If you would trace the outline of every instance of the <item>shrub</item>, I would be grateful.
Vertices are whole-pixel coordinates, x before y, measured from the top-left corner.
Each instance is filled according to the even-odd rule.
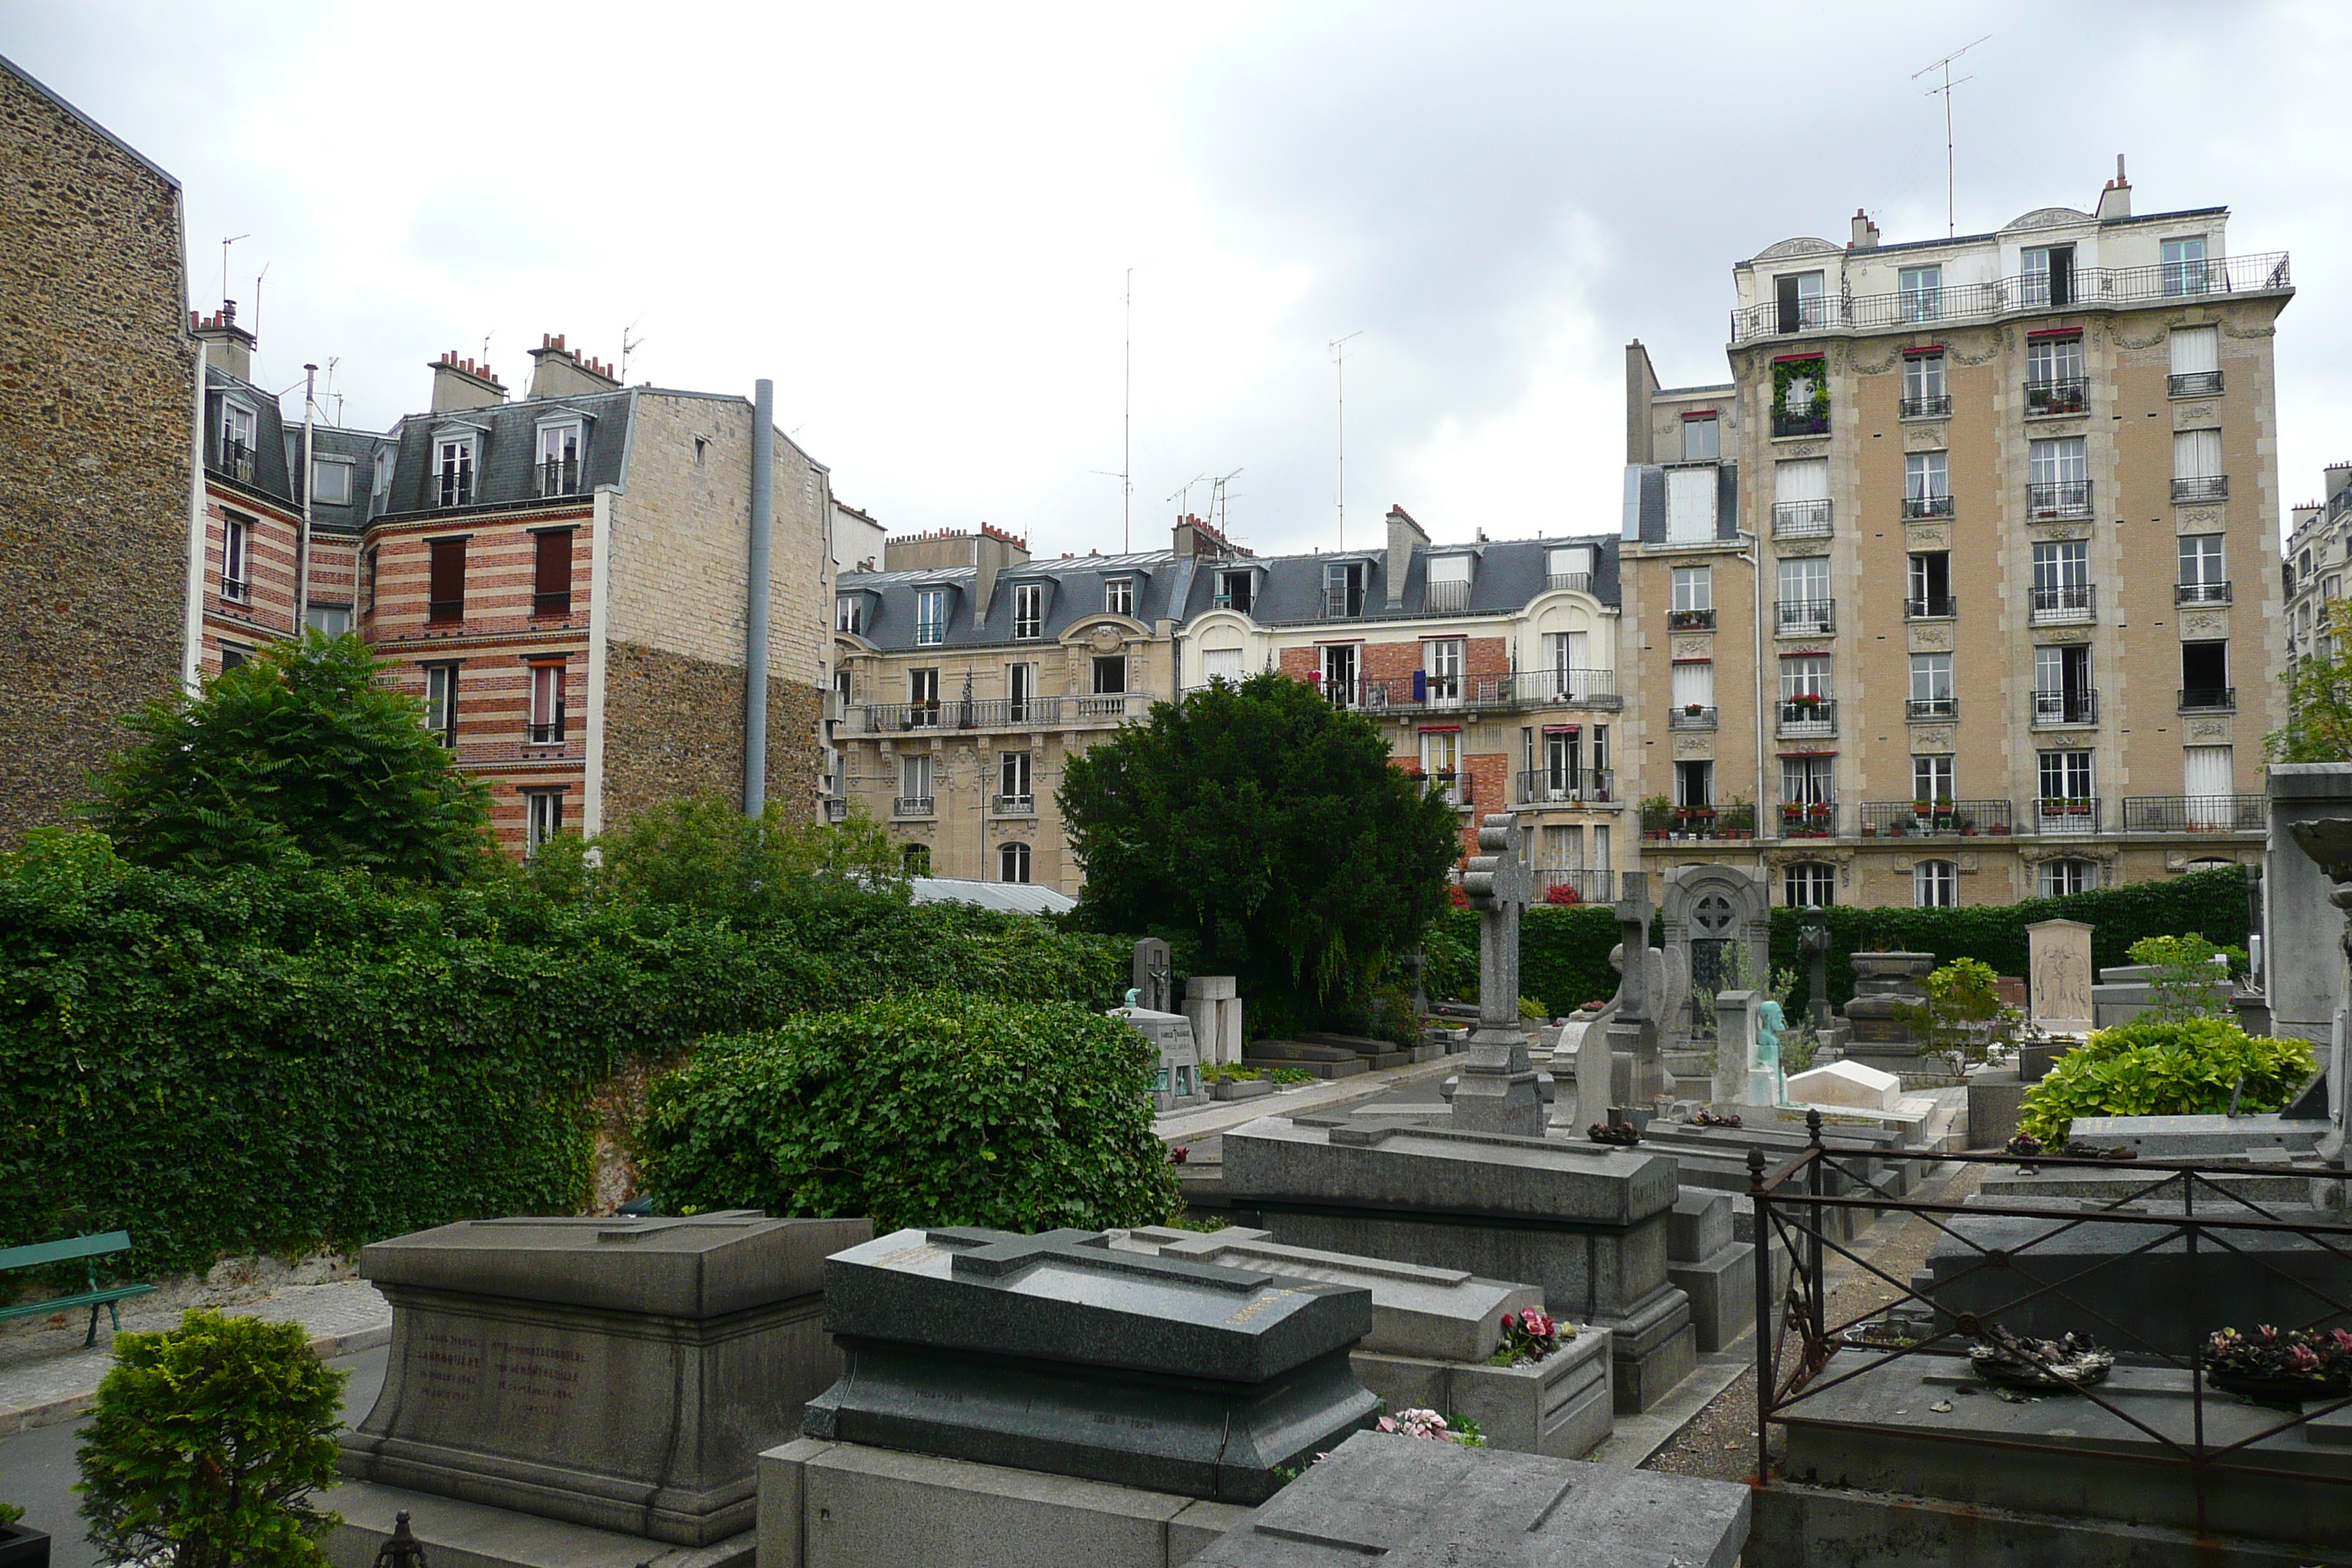
[[[878,1231],[918,1226],[971,1225],[1019,1232],[1159,1224],[1172,1211],[1176,1184],[1148,1100],[1158,1057],[1130,1025],[1069,1004],[1014,1005],[937,994],[875,1002],[849,1012],[801,1018],[764,1035],[705,1043],[693,1062],[653,1085],[642,1136],[646,1178],[676,1207],[760,1207],[780,1215],[871,1215]]]
[[[310,1490],[334,1483],[344,1372],[328,1368],[308,1349],[303,1326],[191,1310],[174,1331],[116,1335],[116,1363],[99,1386],[96,1407],[78,1450],[83,1513],[102,1562],[139,1563],[169,1559],[174,1568],[307,1568],[327,1562],[317,1542],[340,1521],[310,1506]]]
[[[2127,955],[2133,964],[2151,966],[2158,972],[2150,977],[2151,1004],[2139,1016],[2164,1022],[2203,1016],[2232,1016],[2229,974],[2243,972],[2247,954],[2242,950],[2219,946],[2205,940],[2200,932],[2150,937],[2133,942]]]
[[[2021,1113],[2020,1131],[2050,1147],[2065,1142],[2077,1117],[2196,1114],[2227,1111],[2236,1092],[2242,1111],[2271,1111],[2284,1107],[2314,1071],[2314,1049],[2304,1040],[2250,1036],[2233,1022],[2215,1017],[2161,1022],[2143,1018],[2095,1033],[2087,1043],[2060,1057],[2043,1080],[2027,1093]]]

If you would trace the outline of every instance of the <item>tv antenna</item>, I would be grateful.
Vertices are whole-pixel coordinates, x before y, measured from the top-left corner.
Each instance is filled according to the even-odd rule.
[[[253,321],[249,331],[257,338],[260,334],[262,323],[262,296],[263,283],[269,267],[275,263],[266,263],[256,278],[256,285],[253,295]]]
[[[1344,363],[1346,344],[1362,333],[1360,330],[1330,342],[1328,345],[1337,372],[1338,456],[1338,479],[1337,501],[1339,519],[1339,548],[1345,550],[1345,468],[1344,447]]]
[[[1947,126],[1948,198],[1948,238],[1957,237],[1955,163],[1951,93],[1955,87],[1973,79],[1972,76],[1954,79],[1951,74],[1952,65],[1958,58],[1989,39],[1992,35],[1987,35],[1912,73],[1911,79],[1916,81],[1920,77],[1940,70],[1942,74],[1941,85],[1927,89],[1925,96],[1942,96]]]
[[[1180,504],[1180,516],[1189,513],[1189,490],[1198,485],[1212,483],[1212,477],[1204,472],[1184,482],[1177,492],[1173,492],[1165,500],[1169,502]],[[1213,500],[1211,506],[1213,510]]]
[[[1240,467],[1227,474],[1214,479],[1212,482],[1213,489],[1210,508],[1217,531],[1230,540],[1227,521],[1227,509],[1230,498],[1229,483],[1244,470]]]
[[[635,350],[642,346],[645,340],[641,337],[633,339],[629,334],[641,320],[641,316],[629,323],[623,329],[619,367],[619,379],[625,384],[630,356]]]
[[[222,298],[226,300],[229,283],[229,247],[245,237],[251,237],[250,234],[245,234],[234,237],[225,237],[222,241],[223,258],[223,273]]]

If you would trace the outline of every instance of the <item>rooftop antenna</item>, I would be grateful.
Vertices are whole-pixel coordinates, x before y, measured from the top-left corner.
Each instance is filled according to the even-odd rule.
[[[1178,503],[1181,509],[1180,517],[1189,512],[1189,490],[1195,486],[1211,482],[1211,477],[1204,472],[1184,482],[1178,491],[1172,493],[1165,500],[1169,502]]]
[[[641,338],[631,339],[629,333],[642,319],[642,315],[623,328],[619,369],[619,379],[625,384],[630,354],[646,341]]]
[[[273,263],[267,263],[257,276],[253,298],[253,322],[250,330],[257,339],[262,330],[262,288],[267,273]]]
[[[1951,93],[1954,87],[1973,79],[1972,76],[1954,79],[1951,75],[1952,63],[1958,58],[1989,39],[1992,35],[1986,35],[1912,74],[1912,80],[1938,70],[1942,73],[1941,85],[1927,89],[1925,96],[1942,96],[1947,126],[1948,196],[1948,238],[1956,237],[1956,205],[1955,166]]]
[[[326,397],[333,403],[335,410],[332,421],[333,426],[341,428],[342,424],[341,412],[343,401],[342,395],[335,387],[335,379],[340,362],[340,356],[331,356],[326,365],[328,386]]]
[[[1337,500],[1339,518],[1339,548],[1345,550],[1345,470],[1344,449],[1344,369],[1345,345],[1362,332],[1359,330],[1334,340],[1328,345],[1337,371],[1338,409],[1338,482]]]
[[[1229,482],[1244,469],[1239,468],[1217,478],[1213,481],[1212,512],[1215,519],[1215,526],[1220,533],[1230,539],[1231,535],[1227,531],[1227,508],[1230,497]]]
[[[222,242],[223,255],[223,272],[222,299],[227,299],[227,289],[229,286],[229,247],[245,237],[251,237],[250,233],[233,237],[225,237]]]
[[[1132,487],[1131,453],[1132,286],[1133,267],[1126,270],[1126,285],[1124,296],[1123,431],[1122,441],[1122,530],[1123,553],[1131,550],[1130,521]]]

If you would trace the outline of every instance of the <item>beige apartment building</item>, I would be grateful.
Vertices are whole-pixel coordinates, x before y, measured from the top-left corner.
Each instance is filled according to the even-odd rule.
[[[2284,569],[2285,651],[2288,660],[2332,657],[2335,643],[2326,606],[2344,595],[2347,576],[2352,576],[2352,462],[2338,462],[2325,469],[2323,500],[2293,507]]]
[[[2156,879],[2209,862],[2253,861],[2262,852],[2263,736],[2284,721],[2273,331],[2293,290],[2284,255],[2231,256],[2224,207],[2134,216],[2120,167],[2093,212],[2039,208],[1992,234],[1891,245],[1858,213],[1849,243],[1786,239],[1737,267],[1727,383],[1663,388],[1639,342],[1628,348],[1628,462],[1622,548],[1624,660],[1643,695],[1621,763],[1643,798],[1643,859],[1768,866],[1778,902],[1926,906],[1990,903]]]

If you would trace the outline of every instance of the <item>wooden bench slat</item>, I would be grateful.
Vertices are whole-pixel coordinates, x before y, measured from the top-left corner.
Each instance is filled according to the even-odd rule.
[[[0,1307],[0,1320],[45,1314],[79,1307],[101,1305],[154,1291],[158,1288],[151,1284],[134,1284],[79,1293],[32,1302]]]
[[[127,1251],[133,1246],[128,1231],[119,1231],[0,1249],[0,1270],[7,1270]]]

